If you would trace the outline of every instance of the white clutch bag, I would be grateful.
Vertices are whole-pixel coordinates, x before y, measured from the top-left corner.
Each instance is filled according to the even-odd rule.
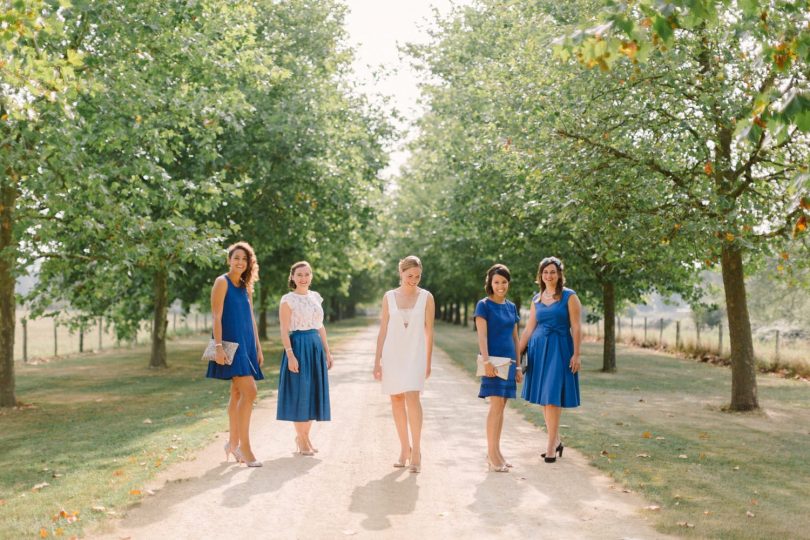
[[[239,343],[226,341],[222,340],[222,346],[226,357],[225,364],[230,365],[232,364],[236,351],[239,347]],[[216,341],[212,338],[209,342],[202,356],[202,361],[211,361],[216,362]]]
[[[510,365],[513,361],[512,359],[507,357],[489,356],[489,361],[496,369],[498,377],[507,381],[509,373]],[[482,356],[478,353],[477,360],[477,365],[476,376],[482,377],[486,376],[486,372]]]

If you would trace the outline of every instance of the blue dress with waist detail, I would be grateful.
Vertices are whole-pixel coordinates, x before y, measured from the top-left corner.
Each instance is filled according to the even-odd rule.
[[[235,376],[253,376],[255,380],[263,380],[264,376],[258,364],[254,326],[249,298],[246,288],[234,285],[228,276],[224,275],[228,287],[224,300],[221,322],[222,326],[222,340],[239,343],[232,365],[220,365],[213,361],[209,362],[206,377],[211,378],[228,380]]]
[[[580,396],[578,374],[572,373],[569,364],[574,351],[568,306],[569,298],[576,293],[572,289],[564,288],[561,299],[547,307],[541,302],[539,293],[533,299],[536,316],[536,326],[528,342],[528,369],[522,391],[522,397],[529,402],[542,405],[553,405],[568,408],[580,406]]]

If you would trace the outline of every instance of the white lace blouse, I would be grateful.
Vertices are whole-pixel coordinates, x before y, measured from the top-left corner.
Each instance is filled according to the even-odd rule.
[[[314,291],[308,291],[307,295],[301,295],[294,292],[287,293],[281,298],[280,303],[287,303],[291,310],[290,331],[316,329],[320,329],[323,325],[324,313],[321,305],[323,300],[320,294]]]

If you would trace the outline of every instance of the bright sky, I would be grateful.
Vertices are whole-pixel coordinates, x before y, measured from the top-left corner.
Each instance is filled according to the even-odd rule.
[[[407,58],[400,54],[398,47],[407,43],[427,41],[427,30],[434,18],[432,8],[438,9],[440,13],[447,14],[453,6],[468,3],[462,0],[345,0],[349,10],[346,21],[351,43],[356,50],[355,73],[368,93],[380,93],[390,96],[396,109],[411,122],[420,116],[417,101],[419,96],[417,74],[410,66]],[[407,155],[403,148],[404,138],[392,152],[390,166],[382,173],[386,177],[392,177],[407,159]],[[372,79],[372,71],[381,65],[385,67],[385,75],[375,83]]]

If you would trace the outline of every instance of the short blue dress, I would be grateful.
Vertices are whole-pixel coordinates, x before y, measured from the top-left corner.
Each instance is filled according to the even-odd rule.
[[[206,377],[209,378],[231,380],[234,376],[253,376],[255,380],[263,380],[264,376],[258,364],[258,359],[253,320],[247,290],[243,287],[238,287],[233,284],[228,276],[224,276],[228,286],[224,301],[221,321],[222,325],[222,340],[239,343],[232,365],[220,365],[213,361],[209,361]]]
[[[520,320],[515,304],[507,300],[502,304],[497,303],[488,298],[484,298],[478,302],[475,309],[474,315],[487,321],[487,346],[489,356],[509,357],[516,361],[516,354],[513,336],[514,327]],[[516,363],[511,363],[507,380],[497,377],[481,377],[481,384],[479,394],[480,398],[495,396],[507,398],[516,398]]]
[[[565,408],[572,408],[580,405],[580,396],[578,374],[572,373],[569,364],[574,351],[568,306],[568,299],[576,293],[570,289],[564,287],[561,300],[547,306],[541,302],[539,293],[533,298],[537,323],[528,343],[528,368],[522,390],[522,398],[532,403],[542,405],[553,405]]]

